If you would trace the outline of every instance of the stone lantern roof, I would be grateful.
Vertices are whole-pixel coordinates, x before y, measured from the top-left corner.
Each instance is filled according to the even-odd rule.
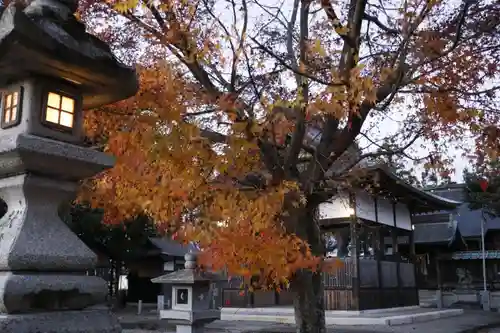
[[[27,6],[18,2],[12,2],[6,7],[0,7],[0,82],[1,87],[29,76],[60,78],[75,85],[82,91],[83,99],[83,110],[115,102],[129,97],[135,94],[138,88],[138,83],[135,70],[122,64],[116,59],[107,45],[96,37],[86,32],[84,24],[78,21],[74,15],[77,7],[77,0],[33,0]]]
[[[221,280],[220,276],[216,274],[198,269],[196,261],[198,256],[194,253],[188,253],[184,256],[185,260],[185,268],[174,272],[170,273],[151,279],[152,283],[169,284],[177,284],[192,285],[200,283]]]

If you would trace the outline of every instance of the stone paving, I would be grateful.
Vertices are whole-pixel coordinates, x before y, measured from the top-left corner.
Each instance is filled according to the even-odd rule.
[[[500,333],[500,328],[489,328],[491,329],[486,329],[481,331],[480,333]]]
[[[464,314],[458,317],[447,318],[414,324],[395,326],[376,325],[368,326],[328,326],[328,333],[412,333],[416,332],[433,333],[500,333],[500,314],[492,312],[489,313],[481,311],[467,310]],[[217,321],[207,326],[206,333],[295,333],[294,325],[283,324],[279,324],[268,322],[246,321]],[[121,321],[128,323],[122,333],[166,333],[175,332],[175,328],[169,325],[159,328],[131,328],[132,320],[121,316]]]

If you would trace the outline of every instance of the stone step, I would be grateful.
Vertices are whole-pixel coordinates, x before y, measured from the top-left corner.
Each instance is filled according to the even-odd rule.
[[[440,310],[419,308],[402,310],[399,307],[399,311],[390,309],[381,309],[374,313],[348,313],[351,311],[327,311],[325,315],[326,325],[387,325],[391,326],[415,323],[462,315],[464,313],[463,309],[452,309]],[[295,318],[291,309],[277,308],[267,308],[228,310],[224,307],[221,314],[221,320],[228,320],[239,321],[244,320],[273,322],[291,324],[295,324]]]
[[[413,311],[422,311],[421,306],[408,306],[406,307],[400,307],[380,309],[363,310],[359,311],[351,310],[326,310],[325,313],[326,316],[358,316],[362,315],[369,316],[376,316],[379,314],[387,314],[400,312]],[[241,313],[256,315],[294,315],[294,307],[267,307],[249,308],[223,307],[221,309],[221,313],[232,314],[243,314]]]

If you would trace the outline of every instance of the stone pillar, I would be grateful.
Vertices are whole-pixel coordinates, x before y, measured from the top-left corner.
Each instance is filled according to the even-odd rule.
[[[122,332],[118,321],[103,304],[107,293],[106,282],[100,277],[85,275],[86,270],[91,269],[97,264],[97,257],[66,225],[58,216],[58,208],[63,201],[73,199],[77,185],[76,179],[84,178],[112,165],[113,159],[105,154],[53,140],[22,134],[15,138],[9,139],[10,145],[0,141],[3,150],[0,154],[0,196],[7,204],[7,211],[0,221],[0,332],[5,333],[52,333],[60,332],[83,333],[109,333]],[[69,172],[62,173],[65,168]],[[67,180],[62,180],[64,174]]]
[[[480,297],[483,310],[486,311],[491,311],[491,298],[490,291],[488,290],[482,290],[480,293]]]

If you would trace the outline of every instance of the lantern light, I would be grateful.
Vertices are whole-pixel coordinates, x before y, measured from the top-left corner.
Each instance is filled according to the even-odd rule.
[[[47,100],[45,114],[45,121],[49,123],[58,125],[67,128],[72,129],[74,125],[75,99],[68,96],[63,95],[53,92],[49,92],[47,96]]]
[[[21,93],[17,90],[15,91],[11,91],[3,94],[2,103],[2,119],[1,117],[2,124],[2,128],[6,128],[11,127],[17,125],[19,120],[21,103],[20,98]]]

